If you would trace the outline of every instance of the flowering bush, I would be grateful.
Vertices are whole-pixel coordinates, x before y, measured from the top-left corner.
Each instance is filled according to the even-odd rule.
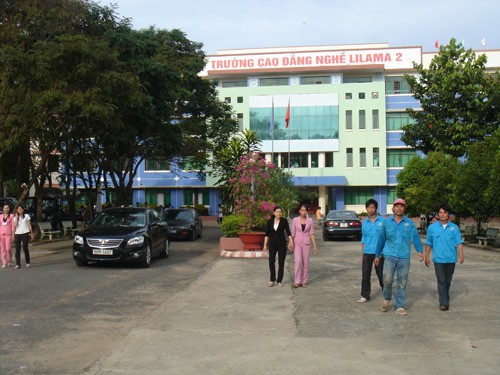
[[[257,153],[251,153],[242,157],[239,164],[235,168],[235,177],[230,179],[230,183],[232,187],[232,197],[234,200],[235,210],[235,214],[242,217],[240,226],[242,232],[264,231],[266,224],[272,213],[276,200],[274,195],[277,190],[273,183],[276,179],[271,178],[276,172],[276,168],[274,164],[268,163]]]

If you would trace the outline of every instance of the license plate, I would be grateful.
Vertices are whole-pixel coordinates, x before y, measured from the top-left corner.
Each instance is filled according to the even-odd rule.
[[[340,223],[340,227],[344,228],[348,227],[348,223]]]
[[[170,230],[170,233],[177,233],[177,231],[175,230]]]
[[[113,250],[97,249],[93,249],[93,255],[113,255]]]

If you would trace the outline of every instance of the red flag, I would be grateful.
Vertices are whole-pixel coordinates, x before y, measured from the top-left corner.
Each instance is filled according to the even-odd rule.
[[[288,105],[285,117],[286,127],[287,128],[289,127],[290,115],[290,98],[288,104]]]
[[[437,39],[434,44],[435,49],[436,48],[439,48],[439,44]]]

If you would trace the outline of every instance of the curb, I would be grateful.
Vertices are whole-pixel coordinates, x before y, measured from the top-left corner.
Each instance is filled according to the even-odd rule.
[[[224,257],[233,258],[262,258],[267,257],[267,251],[259,250],[255,251],[237,250],[221,250],[220,255],[220,256]]]

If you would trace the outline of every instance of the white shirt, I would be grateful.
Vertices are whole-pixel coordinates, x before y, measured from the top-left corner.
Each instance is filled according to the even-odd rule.
[[[24,214],[24,218],[20,217],[19,216],[19,221],[15,227],[15,234],[21,234],[28,233],[30,232],[30,228],[28,225],[29,220],[30,222],[30,217],[28,214]],[[17,217],[16,215],[15,220],[16,222]]]

